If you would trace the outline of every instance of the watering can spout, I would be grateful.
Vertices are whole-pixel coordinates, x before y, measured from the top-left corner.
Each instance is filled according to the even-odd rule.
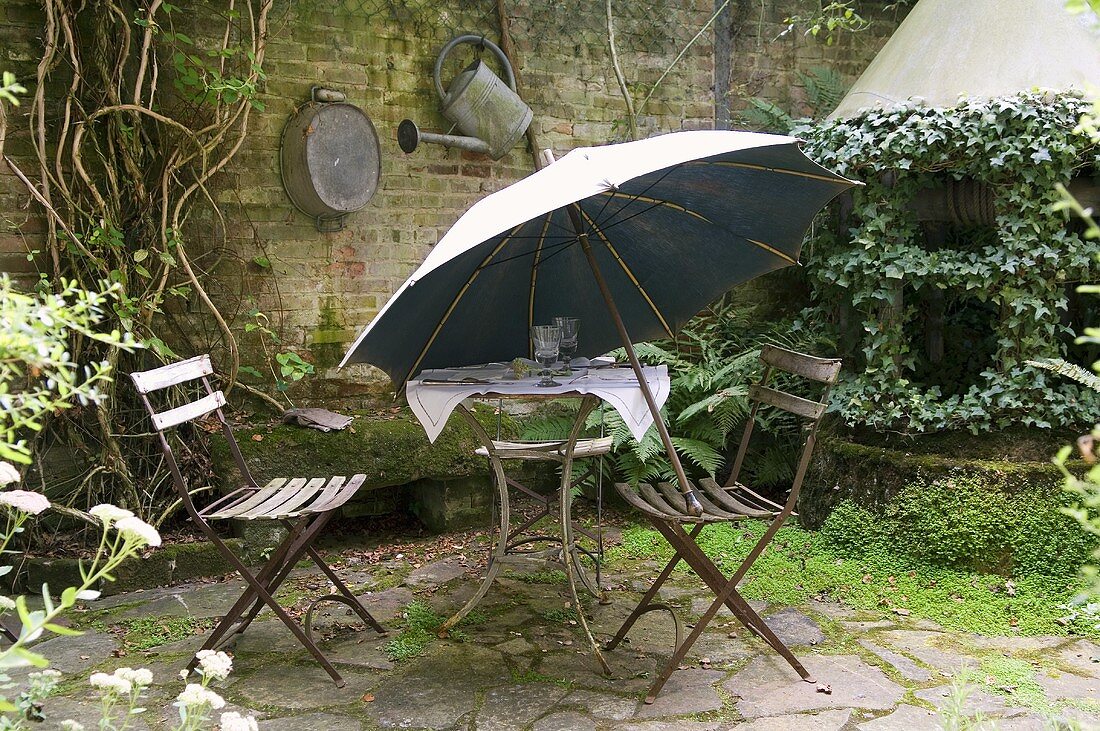
[[[413,153],[422,142],[442,145],[448,148],[452,147],[483,154],[491,154],[489,144],[483,140],[475,137],[425,132],[420,131],[416,124],[410,119],[405,119],[398,126],[398,142],[401,149],[406,153]]]

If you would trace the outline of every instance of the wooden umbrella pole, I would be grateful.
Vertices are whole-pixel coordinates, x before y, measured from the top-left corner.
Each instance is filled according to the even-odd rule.
[[[610,314],[625,348],[629,362],[637,377],[644,398],[654,418],[654,422],[674,469],[690,513],[695,516],[702,516],[703,510],[687,478],[666,426],[633,347],[630,337],[609,289],[603,277],[582,224],[577,204],[570,204],[567,209],[572,224]]]

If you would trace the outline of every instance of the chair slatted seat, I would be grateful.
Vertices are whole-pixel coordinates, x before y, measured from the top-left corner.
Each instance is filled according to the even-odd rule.
[[[339,687],[345,685],[342,678],[313,641],[310,626],[313,609],[321,601],[334,601],[348,605],[362,620],[380,634],[387,633],[311,545],[338,509],[351,499],[365,482],[366,475],[323,477],[276,477],[260,488],[251,475],[221,408],[227,404],[223,392],[213,389],[208,378],[215,373],[209,357],[205,355],[130,375],[158,434],[175,486],[186,512],[247,583],[244,592],[208,636],[201,649],[213,649],[246,629],[265,605],[270,608],[320,664]],[[200,509],[194,503],[165,434],[166,430],[214,413],[245,484]],[[277,521],[287,529],[287,536],[258,571],[252,571],[231,551],[212,526],[214,520]],[[303,628],[272,598],[302,555],[308,555],[339,592],[317,598],[307,609]],[[207,394],[197,400],[158,413],[148,397],[151,392],[198,380]],[[196,659],[187,668],[193,671]]]
[[[816,432],[827,407],[828,393],[839,377],[841,360],[815,357],[772,346],[764,346],[760,356],[764,369],[760,382],[751,386],[748,393],[752,406],[728,481],[722,485],[708,477],[689,487],[703,509],[700,515],[690,513],[684,494],[675,486],[666,482],[634,486],[618,482],[615,487],[628,504],[640,511],[675,549],[675,554],[605,649],[615,649],[640,616],[656,609],[671,611],[666,605],[655,601],[658,591],[680,561],[687,563],[715,595],[714,601],[682,642],[679,621],[672,613],[676,628],[676,644],[671,658],[651,686],[646,698],[646,703],[652,703],[668,679],[723,604],[748,628],[779,653],[805,681],[813,682],[805,668],[737,591],[737,585],[771,540],[781,525],[793,512],[816,442]],[[781,504],[764,497],[739,480],[753,432],[758,412],[761,407],[783,410],[801,420],[806,435],[797,469],[786,502]],[[742,521],[748,519],[770,520],[769,526],[740,566],[727,578],[694,541],[705,524]],[[776,370],[820,384],[822,393],[818,401],[785,392],[768,384]]]
[[[493,448],[502,458],[526,460],[541,460],[564,457],[563,449],[566,442],[562,440],[550,441],[503,441],[493,440]],[[574,448],[573,454],[574,458],[594,457],[608,454],[612,447],[613,441],[612,437],[602,437],[598,438],[579,439]],[[475,449],[475,454],[486,458],[489,453],[487,447],[483,446]]]

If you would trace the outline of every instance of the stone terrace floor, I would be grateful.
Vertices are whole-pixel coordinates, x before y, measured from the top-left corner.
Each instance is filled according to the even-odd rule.
[[[607,653],[616,677],[602,678],[567,612],[565,583],[550,581],[544,565],[508,574],[490,591],[474,621],[463,626],[465,642],[433,639],[421,656],[393,662],[383,649],[398,633],[406,605],[418,598],[445,615],[472,592],[484,552],[466,535],[429,538],[409,545],[401,555],[361,549],[330,550],[331,557],[377,618],[393,630],[387,639],[356,627],[339,604],[321,624],[327,652],[348,682],[339,690],[268,611],[236,642],[234,674],[217,688],[232,709],[254,712],[265,731],[344,731],[385,728],[498,730],[619,729],[626,731],[704,731],[736,728],[742,731],[897,731],[940,728],[953,677],[967,669],[979,678],[965,705],[969,712],[981,712],[1005,731],[1052,728],[1051,717],[1100,725],[1100,646],[1087,640],[1061,637],[982,637],[947,631],[925,620],[854,611],[832,603],[764,608],[766,619],[832,694],[818,693],[727,614],[720,614],[653,705],[639,702],[673,641],[671,623],[664,613],[648,613],[619,650]],[[126,666],[151,668],[156,680],[144,704],[150,709],[132,728],[167,729],[176,716],[170,702],[183,686],[177,673],[203,641],[202,631],[240,594],[241,581],[228,579],[113,596],[95,603],[80,623],[93,629],[80,637],[56,637],[38,646],[66,676],[62,694],[45,707],[49,720],[37,728],[56,728],[60,719],[74,718],[94,729],[99,712],[89,698],[86,678],[92,672]],[[614,587],[611,605],[587,607],[598,635],[605,638],[618,627],[659,565],[640,562],[610,567],[604,582]],[[663,593],[688,622],[704,609],[710,598],[686,573]],[[282,594],[302,609],[305,595],[327,593],[328,582],[311,570],[299,568]],[[1035,670],[1013,685],[981,676],[997,662]],[[166,644],[154,644],[161,628],[173,638]]]

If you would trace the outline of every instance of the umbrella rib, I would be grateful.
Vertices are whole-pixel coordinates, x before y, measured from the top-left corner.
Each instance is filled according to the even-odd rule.
[[[601,230],[605,230],[626,222],[632,218],[660,206],[666,206],[685,213],[712,225],[718,225],[701,214],[674,203],[645,196],[627,194],[611,191],[600,194],[605,195],[630,198],[652,204],[646,208],[625,218],[615,221]],[[746,241],[792,264],[798,264],[796,260],[777,248],[763,242],[748,237],[740,236]]]
[[[520,224],[513,228],[509,235],[503,238],[500,242],[472,273],[462,288],[456,295],[446,312],[437,325],[428,341],[423,348],[406,376],[416,373],[417,369],[442,329],[462,298],[472,285],[480,273],[511,239],[514,234],[524,225]]]
[[[772,246],[760,241],[745,237],[744,237],[746,241],[794,265],[798,264],[797,260],[778,249]]]
[[[592,231],[599,237],[624,272],[636,287],[651,309],[670,338],[675,338],[674,333],[664,317],[632,271],[616,250],[610,241],[603,232],[579,205],[578,209],[588,224],[592,227]]]
[[[735,167],[801,177],[842,185],[846,187],[851,187],[849,181],[839,180],[835,177],[819,174],[770,167],[757,164],[723,161],[694,160],[683,164],[688,165],[715,165],[727,167]]]
[[[546,234],[549,228],[553,214],[553,210],[546,214],[546,219],[539,237],[534,256],[531,269],[531,274],[529,298],[529,315],[528,319],[529,329],[533,326],[533,314],[535,298],[536,284],[538,269]]]
[[[673,203],[669,201],[642,195],[636,195],[618,192],[619,191],[606,191],[598,194],[614,197],[622,197],[653,204],[650,208],[645,210],[650,210],[654,207],[668,207],[695,217],[707,223],[713,224],[715,223],[701,214],[678,204]]]

